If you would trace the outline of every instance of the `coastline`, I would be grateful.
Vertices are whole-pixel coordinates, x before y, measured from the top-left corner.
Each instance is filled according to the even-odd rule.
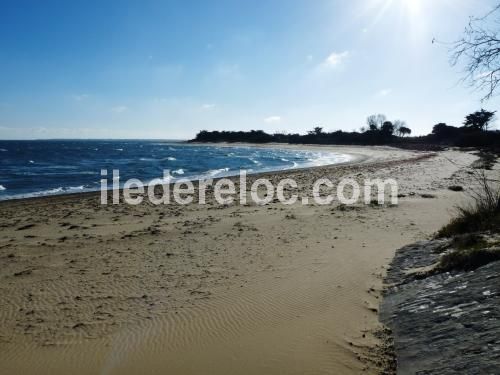
[[[376,155],[379,153],[373,151],[367,155],[366,152],[367,149],[384,151],[393,148],[386,146],[375,146],[371,147],[361,146],[343,146],[301,145],[296,145],[274,144],[263,145],[252,143],[183,143],[183,145],[201,145],[223,147],[237,147],[241,146],[246,147],[276,148],[296,150],[319,151],[323,151],[339,153],[338,150],[342,148],[345,152],[341,154],[351,157],[349,161],[317,166],[303,166],[295,168],[250,172],[249,175],[256,176],[265,176],[270,173],[273,174],[284,172],[333,166],[349,165],[361,163],[372,162],[384,159]],[[54,197],[79,196],[83,198],[100,194],[100,190],[72,192],[66,192],[35,196],[29,194],[22,196],[16,196],[5,199],[0,199],[0,205],[4,202],[44,199]],[[233,174],[213,177],[213,180],[216,181],[222,178],[228,178],[232,179],[238,174]],[[188,179],[193,182],[199,181],[197,178]],[[175,181],[165,184],[172,186]],[[392,150],[398,151],[396,148]],[[120,188],[120,192],[124,190]],[[112,191],[112,188],[107,191]],[[363,150],[365,154],[361,153]]]
[[[314,179],[321,177],[396,177],[400,183],[401,200],[397,207],[356,206],[346,210],[339,206],[284,206],[275,202],[265,206],[216,205],[212,200],[207,206],[111,206],[101,207],[94,192],[4,201],[0,203],[3,239],[0,243],[0,257],[3,261],[1,295],[8,302],[0,311],[0,358],[6,371],[21,370],[25,373],[134,373],[140,369],[152,372],[169,371],[181,374],[205,372],[223,373],[302,373],[307,372],[378,373],[384,358],[373,354],[373,347],[381,343],[374,334],[379,327],[377,314],[383,275],[397,248],[430,235],[449,219],[451,207],[464,197],[446,189],[451,184],[463,184],[467,176],[459,165],[467,166],[477,158],[471,154],[453,151],[434,154],[384,148],[351,147],[370,155],[355,163],[249,175],[250,180],[265,176],[275,181],[285,176],[299,181],[299,190],[307,194]]]

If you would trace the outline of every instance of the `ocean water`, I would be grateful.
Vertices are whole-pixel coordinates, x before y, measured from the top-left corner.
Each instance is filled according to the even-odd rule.
[[[29,197],[100,190],[101,169],[107,169],[110,177],[112,169],[119,169],[121,183],[131,178],[139,178],[145,183],[155,178],[163,178],[163,170],[170,170],[171,181],[178,179],[188,179],[213,178],[238,174],[239,170],[245,169],[249,173],[281,170],[346,162],[350,159],[348,155],[330,152],[250,147],[225,147],[185,144],[180,142],[131,140],[41,140],[39,141],[0,141],[0,200]]]

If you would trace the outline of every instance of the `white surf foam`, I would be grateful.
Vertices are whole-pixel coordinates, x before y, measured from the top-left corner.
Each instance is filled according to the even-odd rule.
[[[221,174],[229,171],[229,168],[220,168],[222,169],[210,170],[206,173],[210,176],[214,176],[219,175]]]

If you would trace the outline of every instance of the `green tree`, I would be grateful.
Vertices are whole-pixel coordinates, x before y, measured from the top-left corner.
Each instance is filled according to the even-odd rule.
[[[411,135],[412,132],[411,129],[405,126],[401,126],[399,129],[399,133],[403,138],[406,135]]]
[[[464,127],[475,130],[479,130],[484,131],[488,130],[489,125],[495,116],[496,111],[487,111],[482,109],[480,110],[468,115],[465,119],[464,123]]]
[[[319,135],[323,134],[323,128],[318,126],[313,129],[313,130],[308,132],[309,135]]]
[[[380,131],[384,136],[389,137],[393,135],[394,131],[394,126],[392,122],[390,121],[385,121],[382,125],[380,129]]]

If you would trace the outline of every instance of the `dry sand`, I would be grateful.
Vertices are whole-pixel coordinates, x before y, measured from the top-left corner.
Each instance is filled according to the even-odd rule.
[[[453,207],[464,195],[447,190],[450,185],[467,185],[470,177],[464,168],[477,158],[471,154],[451,150],[435,154],[405,151],[382,147],[324,147],[359,156],[352,165],[332,166],[265,174],[274,181],[287,176],[297,180],[301,194],[309,195],[313,181],[319,177],[338,178],[348,176],[361,180],[367,177],[395,178],[399,183],[401,198],[398,206],[357,205],[353,207],[302,205],[285,206],[276,201],[266,206],[238,205],[220,206],[212,200],[205,207],[193,203],[187,206],[117,205],[100,206],[97,193],[0,202],[0,298],[0,374],[134,374],[139,373],[184,374],[336,374],[378,373],[384,359],[375,348],[379,341],[373,334],[379,327],[377,312],[382,276],[396,249],[415,240],[427,238],[449,220]]]

